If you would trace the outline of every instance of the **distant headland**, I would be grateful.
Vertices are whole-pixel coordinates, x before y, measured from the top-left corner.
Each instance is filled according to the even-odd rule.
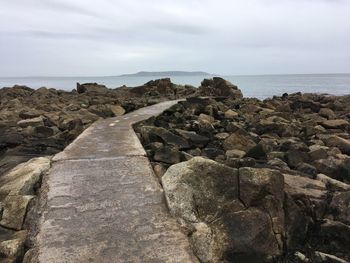
[[[132,76],[139,77],[149,77],[153,76],[158,77],[162,77],[181,76],[212,76],[213,74],[201,71],[162,71],[158,72],[152,71],[141,71],[136,73],[130,74],[123,74],[119,76],[124,77],[134,77]]]

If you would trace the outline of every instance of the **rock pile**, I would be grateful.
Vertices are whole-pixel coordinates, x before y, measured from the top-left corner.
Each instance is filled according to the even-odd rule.
[[[194,92],[194,88],[189,88],[171,83],[169,78],[147,82],[143,87],[130,88],[124,87],[116,89],[110,89],[96,83],[77,84],[77,89],[69,92],[45,88],[35,90],[24,86],[18,86],[0,89],[0,175],[22,162],[26,161],[35,156],[51,155],[60,151],[92,123],[98,119],[117,116],[166,99],[173,96],[175,91],[178,98]]]
[[[350,221],[349,217],[350,185],[350,96],[333,96],[298,93],[264,100],[250,99],[219,92],[217,98],[190,98],[175,105],[159,116],[138,124],[135,128],[140,137],[164,188],[170,210],[188,230],[197,255],[202,262],[344,262],[350,260]]]

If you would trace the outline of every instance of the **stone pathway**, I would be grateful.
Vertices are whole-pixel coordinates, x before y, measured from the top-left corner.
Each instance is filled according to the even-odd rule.
[[[88,128],[70,145],[61,153],[55,156],[53,166],[49,174],[43,190],[47,192],[47,204],[44,210],[42,221],[39,226],[39,233],[37,237],[37,262],[43,263],[106,262],[182,262],[198,262],[193,254],[186,236],[180,229],[176,220],[169,215],[164,199],[162,190],[153,172],[144,150],[131,126],[134,123],[161,113],[165,109],[176,103],[176,101],[169,101],[141,109],[123,116],[99,121]]]

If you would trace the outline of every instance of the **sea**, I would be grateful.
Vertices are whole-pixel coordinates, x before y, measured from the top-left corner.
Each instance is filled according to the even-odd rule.
[[[221,76],[239,87],[242,91],[245,97],[255,97],[260,99],[264,99],[275,95],[279,96],[285,93],[303,92],[304,93],[315,93],[339,95],[343,95],[350,94],[350,73],[346,74],[306,74],[284,75],[236,75]],[[10,77],[6,78],[0,77],[0,87],[11,87],[16,84],[21,85],[25,85],[32,88],[46,87],[70,91],[76,87],[76,83],[89,83],[94,82],[105,85],[110,88],[117,88],[124,85],[131,87],[142,85],[150,80],[161,78],[158,76],[113,76],[111,77]],[[210,76],[169,76],[174,84],[189,84],[198,87],[203,79],[212,77]]]

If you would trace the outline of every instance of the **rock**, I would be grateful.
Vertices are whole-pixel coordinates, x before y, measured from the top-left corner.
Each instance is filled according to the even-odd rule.
[[[201,85],[198,89],[198,93],[202,96],[218,96],[229,97],[235,99],[239,99],[243,97],[242,93],[238,88],[238,87],[227,81],[223,79],[218,77],[214,77],[213,79],[204,79],[201,84]]]
[[[160,178],[165,174],[166,170],[166,167],[165,169],[164,165],[157,163],[156,163],[152,165],[153,167],[154,172],[157,177]]]
[[[317,251],[316,250],[315,255],[317,262],[324,263],[348,263],[348,261],[341,259],[333,255],[324,253],[322,252]]]
[[[40,157],[38,158],[34,158],[24,163],[18,165],[14,168],[8,173],[0,178],[0,197],[4,197],[8,195],[33,195],[35,191],[35,185],[40,181],[43,174],[49,170],[50,166],[50,159],[46,157]]]
[[[233,214],[225,215],[227,224],[225,227],[227,232],[227,240],[229,248],[223,254],[223,262],[250,262],[254,263],[271,262],[273,258],[281,254],[281,250],[279,247],[271,225],[271,220],[268,214],[254,207],[248,209],[239,211]],[[221,262],[217,260],[211,262]]]
[[[316,178],[316,179],[321,181],[327,185],[327,187],[334,191],[349,191],[350,189],[350,185],[337,180],[331,178],[323,174],[318,174]]]
[[[115,116],[119,116],[124,115],[126,111],[125,110],[122,106],[118,105],[114,105],[110,106],[111,110]]]
[[[286,192],[289,194],[293,197],[297,198],[320,199],[322,200],[326,198],[327,194],[326,187],[324,183],[320,181],[307,178],[299,176],[284,174],[284,179]]]
[[[214,217],[217,211],[218,205],[224,206],[228,200],[238,199],[238,174],[237,170],[231,168],[211,160],[200,157],[193,157],[190,161],[184,162],[171,166],[167,171],[162,178],[162,183],[165,193],[168,206],[171,212],[175,216],[190,222],[198,222],[205,221],[206,218]]]
[[[170,145],[179,147],[179,149],[185,149],[190,148],[190,144],[189,143],[186,139],[175,134],[169,131],[164,128],[159,127],[147,126],[142,126],[140,130],[143,140],[147,143],[161,140],[164,143]]]
[[[329,147],[338,147],[341,151],[342,153],[350,155],[350,140],[339,137],[340,136],[332,136],[328,137],[330,138],[325,139],[325,144]]]
[[[108,90],[106,86],[97,84],[98,83],[89,83],[81,84],[77,83],[77,91],[79,94],[84,93],[106,93]]]
[[[209,138],[205,136],[199,135],[195,132],[191,131],[187,131],[179,129],[175,129],[176,133],[187,140],[188,140],[191,145],[197,147],[203,147],[209,142]]]
[[[279,171],[265,168],[246,168],[239,168],[240,197],[240,198],[246,207],[257,206],[264,197],[268,195],[273,195],[279,203],[283,203],[284,195],[284,177]]]
[[[248,157],[250,157],[259,160],[266,160],[267,158],[267,153],[265,147],[261,144],[259,143],[248,151],[245,156]]]
[[[240,150],[247,152],[251,149],[256,146],[256,144],[250,137],[250,136],[239,133],[241,132],[237,132],[232,134],[224,141],[223,146],[226,151],[235,149]]]
[[[215,120],[214,117],[210,116],[211,115],[203,114],[203,113],[198,116],[198,121],[206,123],[205,122],[212,124]]]
[[[227,158],[242,158],[244,157],[246,153],[245,152],[240,150],[237,150],[233,149],[235,150],[231,150],[225,151],[227,152],[225,154]]]
[[[266,163],[269,165],[275,168],[281,169],[284,170],[290,170],[289,166],[283,161],[281,159],[277,158],[274,158],[270,160]]]
[[[27,231],[23,230],[22,231],[18,231],[13,233],[11,236],[6,238],[8,240],[2,241],[0,239],[0,252],[1,258],[4,256],[9,259],[12,259],[14,263],[15,262],[19,262],[19,261],[24,253],[25,240],[26,240],[27,235]]]
[[[292,149],[287,152],[285,156],[286,158],[287,164],[288,164],[290,168],[295,168],[300,164],[308,161],[308,154],[299,150]]]
[[[34,109],[30,109],[28,110],[23,110],[19,113],[19,117],[23,119],[32,119],[38,117],[43,113],[39,111]]]
[[[320,235],[317,239],[316,247],[320,250],[324,251],[326,253],[331,253],[339,255],[348,255],[350,247],[350,226],[337,221],[334,221],[326,219],[320,226],[320,231],[319,235]]]
[[[44,126],[44,120],[42,116],[38,117],[29,119],[21,120],[16,124],[19,126],[19,127],[24,128],[31,126],[32,127]]]
[[[224,140],[230,136],[230,134],[225,132],[221,132],[223,133],[217,133],[214,137],[219,140]]]
[[[54,128],[43,126],[37,126],[39,127],[35,127],[33,132],[35,136],[42,137],[48,137],[53,136],[56,132],[57,134],[57,130],[54,129]]]
[[[295,202],[290,195],[286,193],[284,201],[285,221],[286,246],[288,250],[292,250],[300,246],[300,244],[304,244],[307,238],[307,235],[309,231],[309,227],[312,221],[307,215],[307,212],[297,199]]]
[[[321,123],[322,126],[328,129],[343,129],[349,126],[349,122],[345,120],[341,119],[338,119],[334,120],[326,120]]]
[[[225,152],[223,150],[211,147],[207,147],[202,150],[202,155],[207,157],[211,159],[214,159],[218,157],[219,156],[224,156],[225,154]]]
[[[321,108],[319,112],[319,115],[326,118],[330,120],[335,119],[336,119],[336,115],[333,110],[332,110],[328,108]]]
[[[181,155],[178,149],[174,147],[169,146],[165,146],[155,151],[154,160],[157,161],[166,163],[171,164],[179,163],[181,160]]]
[[[317,145],[313,145],[309,147],[310,150],[309,155],[311,160],[314,161],[320,159],[327,159],[328,155],[329,148],[325,146]]]
[[[195,252],[202,262],[250,262],[266,262],[281,253],[278,239],[273,230],[278,228],[280,220],[275,217],[274,202],[268,197],[264,198],[265,191],[271,191],[283,197],[283,178],[281,174],[267,169],[260,173],[258,169],[254,170],[243,170],[242,173],[245,178],[240,182],[244,184],[246,194],[249,194],[249,189],[256,189],[254,197],[244,199],[251,204],[257,201],[258,196],[262,197],[265,201],[259,202],[271,211],[272,222],[268,214],[254,207],[246,208],[240,203],[238,195],[238,171],[214,161],[198,157],[194,157],[189,161],[177,164],[170,167],[162,178],[163,185],[169,209],[173,215],[184,220],[189,224],[193,224],[194,230],[190,237]],[[258,193],[259,186],[262,194]],[[282,188],[277,190],[279,184]],[[277,183],[280,178],[282,183]]]
[[[350,161],[346,159],[344,160],[330,156],[326,159],[322,159],[318,160],[315,161],[314,164],[317,169],[319,173],[322,173],[327,175],[334,179],[342,181],[346,180],[349,181],[350,179]]]
[[[2,217],[0,221],[0,225],[10,229],[21,230],[27,210],[27,207],[30,201],[32,200],[33,196],[24,195],[26,196],[18,195],[9,195],[3,200],[4,206],[4,211]]]
[[[312,179],[317,175],[317,169],[313,166],[307,163],[299,163],[296,168],[296,170],[301,172],[305,174],[308,177]]]
[[[228,110],[224,113],[225,117],[225,118],[230,119],[234,119],[238,117],[239,115],[238,113],[230,109]]]
[[[339,221],[345,224],[350,225],[350,191],[346,191],[348,192],[338,192],[334,194],[332,201],[330,205],[331,209],[334,211],[333,213],[335,220]]]

